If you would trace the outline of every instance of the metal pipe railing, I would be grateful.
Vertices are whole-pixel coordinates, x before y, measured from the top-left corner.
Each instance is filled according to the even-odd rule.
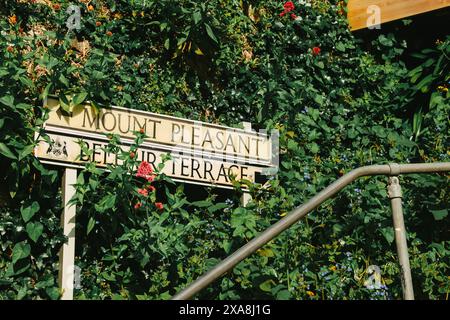
[[[365,176],[382,175],[397,176],[400,174],[423,173],[433,173],[450,171],[450,162],[444,163],[403,164],[374,165],[368,166],[355,169],[344,175],[304,204],[296,208],[289,214],[243,246],[195,281],[179,293],[172,297],[173,300],[181,300],[190,298],[230,270],[240,262],[294,224],[325,201],[333,196],[349,184],[358,178]]]

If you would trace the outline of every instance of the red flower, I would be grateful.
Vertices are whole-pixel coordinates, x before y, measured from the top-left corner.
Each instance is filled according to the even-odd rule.
[[[142,204],[143,203],[139,202],[135,204],[134,209],[136,209],[136,210],[140,208],[142,205]]]
[[[295,9],[294,3],[291,1],[287,1],[284,5],[285,12],[287,12],[291,11]]]
[[[156,201],[155,206],[158,210],[163,210],[164,207],[162,203],[161,202],[157,202]]]
[[[148,190],[146,189],[138,189],[138,193],[146,197],[147,195],[148,197]]]
[[[291,17],[294,21],[297,17],[293,12],[291,15]]]
[[[141,177],[146,179],[150,181],[149,179],[153,179],[152,180],[154,179],[150,177],[154,177],[152,174],[153,170],[151,164],[145,161],[142,161],[138,167],[136,177]]]
[[[284,5],[284,11],[281,13],[280,14],[281,17],[285,15],[287,13],[295,9],[295,6],[293,2],[291,1],[287,1]]]
[[[151,192],[154,192],[156,189],[154,186],[150,185],[148,187],[147,185],[147,189]]]
[[[130,157],[132,160],[135,156],[135,153],[134,152],[130,152]]]
[[[315,47],[313,48],[312,49],[312,54],[315,56],[319,55],[321,51],[320,47]]]

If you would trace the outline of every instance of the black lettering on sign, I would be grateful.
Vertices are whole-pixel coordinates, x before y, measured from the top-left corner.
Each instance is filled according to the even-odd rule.
[[[203,179],[202,178],[199,171],[198,170],[200,167],[200,162],[196,159],[192,158],[191,161],[191,178],[194,178],[194,171],[196,172],[199,179]]]
[[[239,173],[239,169],[237,172],[235,172],[231,169],[235,168],[238,169],[240,168],[236,165],[231,165],[228,169],[228,177],[229,177],[233,176],[238,177]]]
[[[122,114],[119,113],[118,116],[118,123],[119,121],[118,127],[120,132],[125,134],[129,132],[130,130],[130,125],[131,117],[132,116],[128,115],[128,120],[126,121],[127,127],[125,130],[122,130],[122,125],[124,121],[122,119]]]
[[[185,165],[185,160],[190,160],[187,158],[181,158],[181,175],[183,176],[187,176],[185,177],[189,176],[189,173],[185,173],[184,169],[188,169],[189,167],[189,165]]]
[[[80,149],[80,153],[79,157],[80,161],[89,161],[90,158],[89,155],[85,155],[83,152],[83,148]],[[90,149],[89,143],[85,141],[80,142],[83,144],[84,144],[87,149]]]
[[[82,127],[85,128],[86,126],[86,120],[88,120],[88,123],[89,127],[93,127],[95,123],[95,127],[98,131],[99,127],[99,118],[98,116],[94,116],[92,120],[89,114],[88,108],[85,108],[84,110],[83,119],[83,123]]]
[[[92,160],[94,162],[100,163],[100,161],[96,161],[96,155],[101,155],[101,153],[99,152],[97,152],[97,150],[102,151],[98,149],[102,148],[101,147],[101,144],[93,143],[93,147]]]
[[[180,133],[181,129],[180,131],[180,126],[178,124],[172,123],[172,129],[171,142],[175,142],[176,141],[175,136],[175,135]]]
[[[215,147],[218,148],[216,149],[220,150],[224,148],[224,144],[223,140],[224,136],[224,132],[222,131],[218,131],[216,135],[216,137],[218,141],[221,144]]]
[[[204,164],[204,179],[208,179],[207,176],[208,173],[209,175],[211,180],[214,180],[214,178],[211,173],[213,166],[211,162],[209,161],[205,161]]]
[[[137,117],[133,117],[133,130],[136,131],[141,131],[139,130],[143,129],[145,133],[146,129],[147,124],[144,118],[144,124],[141,124],[138,119]]]
[[[200,137],[197,133],[196,135],[196,131],[200,130],[200,128],[198,127],[193,127],[192,130],[192,144],[198,146],[200,145],[200,142],[196,142],[199,137],[200,139]]]
[[[228,148],[228,146],[231,146],[233,148],[233,152],[236,152],[236,149],[234,145],[234,142],[231,135],[229,135],[227,139],[227,141],[224,149],[225,149],[226,152]]]
[[[241,174],[240,179],[244,179],[248,177],[249,176],[245,173],[243,172],[247,170],[248,170],[248,166],[241,166]]]
[[[111,112],[105,112],[102,117],[102,124],[103,128],[107,131],[112,131],[115,129],[116,125],[116,119],[113,113]],[[109,118],[113,120],[108,121],[107,118],[108,114],[109,115],[111,116]],[[107,124],[108,123],[110,127],[108,129]],[[112,123],[112,127],[111,125]]]
[[[151,129],[150,129],[145,132],[149,137],[149,138],[154,139],[156,138],[156,125],[161,123],[161,121],[160,121],[149,119],[146,120],[151,124]]]
[[[226,174],[224,164],[222,163],[220,167],[218,177],[217,175],[217,180],[219,180],[221,176],[222,177],[224,178],[227,183],[228,181],[228,175]]]
[[[207,130],[201,146],[204,147],[206,142],[210,144],[212,149],[214,149],[214,145],[213,145],[209,130]]]
[[[248,137],[246,137],[247,142],[245,142],[243,137],[241,136],[239,136],[239,152],[242,152],[242,145],[243,145],[247,153],[247,155],[250,151],[250,138]]]
[[[150,163],[153,167],[153,169],[156,169],[155,160],[156,162],[156,157],[155,153],[151,152],[147,152],[147,162]]]

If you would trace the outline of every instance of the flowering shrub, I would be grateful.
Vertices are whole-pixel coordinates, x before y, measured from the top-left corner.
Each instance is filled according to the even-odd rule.
[[[449,161],[449,74],[450,38],[442,39],[433,47],[415,54],[414,68],[404,65],[406,43],[397,35],[382,32],[366,44],[349,31],[340,1],[230,1],[200,2],[191,0],[129,1],[95,0],[87,1],[7,1],[0,9],[0,164],[3,169],[0,176],[0,299],[57,299],[57,253],[64,240],[59,226],[61,169],[42,165],[33,155],[35,132],[39,132],[47,113],[41,101],[50,93],[58,95],[66,112],[70,110],[71,96],[79,102],[90,100],[94,106],[110,104],[236,126],[243,120],[252,122],[253,128],[279,129],[281,154],[279,175],[263,190],[257,185],[249,186],[253,199],[245,208],[239,204],[240,187],[224,196],[211,188],[185,194],[183,187],[136,158],[136,151],[143,134],[138,131],[135,144],[127,153],[118,147],[118,137],[111,137],[109,150],[120,154],[124,164],[109,167],[108,173],[90,164],[79,173],[75,201],[78,207],[76,263],[81,269],[81,285],[75,292],[78,299],[167,299],[235,250],[348,171],[367,164]],[[398,299],[402,296],[389,203],[386,196],[386,178],[361,178],[241,264],[198,296],[202,298],[233,299],[243,298],[312,299]],[[449,200],[448,175],[407,175],[401,179],[415,293],[418,298],[445,299],[450,289],[448,274],[449,238],[448,204]],[[81,14],[80,29],[67,30],[69,4],[78,4]],[[378,265],[381,271],[381,286],[366,285],[369,265]],[[202,199],[191,198],[202,193]]]

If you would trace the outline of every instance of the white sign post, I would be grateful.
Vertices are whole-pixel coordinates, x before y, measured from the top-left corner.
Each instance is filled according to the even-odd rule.
[[[61,300],[72,300],[73,298],[74,277],[75,271],[75,226],[76,206],[72,205],[70,207],[68,203],[75,194],[75,189],[74,185],[77,179],[77,170],[72,168],[65,168],[65,172],[63,177],[62,186],[63,211],[61,217],[61,223],[64,235],[68,238],[67,243],[64,243],[59,254],[59,262],[60,266],[59,271],[59,285],[62,292]]]

